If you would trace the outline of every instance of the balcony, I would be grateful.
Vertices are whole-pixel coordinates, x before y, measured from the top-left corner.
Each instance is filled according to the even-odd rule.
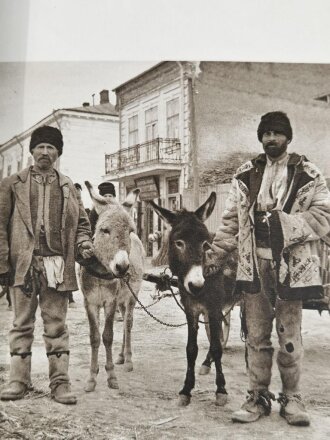
[[[105,170],[107,175],[114,179],[119,178],[124,175],[139,174],[149,171],[147,170],[154,171],[168,169],[181,169],[181,145],[179,139],[157,138],[125,149],[122,149],[115,153],[107,155],[105,155]]]

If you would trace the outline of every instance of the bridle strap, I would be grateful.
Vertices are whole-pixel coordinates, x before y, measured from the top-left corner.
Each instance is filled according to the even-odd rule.
[[[117,277],[116,277],[112,271],[107,270],[107,268],[99,261],[95,255],[87,259],[82,261],[83,264],[80,263],[86,270],[89,274],[97,278],[107,280],[113,280],[119,278]]]

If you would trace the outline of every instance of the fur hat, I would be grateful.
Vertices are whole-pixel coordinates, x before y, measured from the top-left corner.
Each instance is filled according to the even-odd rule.
[[[104,196],[106,194],[112,194],[115,198],[116,194],[115,188],[114,186],[111,182],[107,181],[104,182],[102,182],[98,187],[100,196]]]
[[[268,131],[276,131],[285,135],[289,139],[287,140],[292,140],[292,129],[289,118],[284,112],[280,111],[275,111],[267,113],[261,117],[261,120],[257,130],[258,140],[261,142],[264,133]]]
[[[61,131],[55,127],[49,126],[41,126],[33,131],[31,136],[29,149],[30,151],[39,144],[43,143],[47,143],[53,145],[58,151],[59,157],[62,153],[63,147],[63,139]]]

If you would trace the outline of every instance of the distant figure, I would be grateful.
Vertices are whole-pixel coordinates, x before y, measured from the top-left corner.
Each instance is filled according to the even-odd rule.
[[[8,310],[12,311],[12,305],[10,295],[9,286],[3,286],[1,291],[0,294],[0,298],[6,295],[6,299],[8,303]]]
[[[105,181],[98,185],[99,194],[105,199],[109,202],[111,199],[116,198],[116,193],[114,185],[110,182],[109,181]],[[94,235],[96,224],[98,219],[98,215],[94,207],[90,210],[89,214],[89,218],[91,225],[92,234]]]

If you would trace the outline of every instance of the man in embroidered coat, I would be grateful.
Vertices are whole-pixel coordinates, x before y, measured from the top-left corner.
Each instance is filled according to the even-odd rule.
[[[325,180],[318,168],[304,157],[294,153],[288,155],[287,148],[292,139],[292,128],[287,115],[282,112],[271,112],[262,116],[257,133],[265,153],[246,163],[239,168],[234,176],[222,219],[207,257],[206,274],[211,274],[221,267],[234,249],[238,248],[238,267],[236,277],[236,289],[243,294],[245,320],[246,318],[249,385],[248,397],[242,408],[233,415],[233,422],[251,422],[270,413],[273,395],[269,390],[273,352],[271,341],[272,322],[275,316],[280,348],[277,359],[282,382],[282,390],[280,394],[281,414],[289,424],[308,426],[310,422],[299,392],[299,385],[303,352],[301,336],[302,300],[322,298],[323,292],[320,273],[320,263],[317,250],[319,241],[330,232],[330,199]]]
[[[30,151],[34,159],[34,165],[4,179],[0,185],[0,285],[10,285],[10,291],[13,302],[14,317],[13,326],[9,334],[11,360],[9,384],[2,390],[0,397],[3,401],[21,399],[27,392],[31,382],[30,376],[33,335],[36,310],[39,303],[44,326],[44,338],[49,365],[49,371],[51,394],[55,401],[66,404],[76,403],[76,398],[71,391],[68,373],[69,359],[69,334],[65,323],[68,303],[68,293],[78,289],[75,272],[75,254],[79,252],[85,258],[91,257],[93,250],[89,221],[81,203],[78,199],[73,184],[69,178],[55,170],[54,163],[62,153],[63,141],[61,132],[56,128],[49,126],[41,126],[31,134]]]

